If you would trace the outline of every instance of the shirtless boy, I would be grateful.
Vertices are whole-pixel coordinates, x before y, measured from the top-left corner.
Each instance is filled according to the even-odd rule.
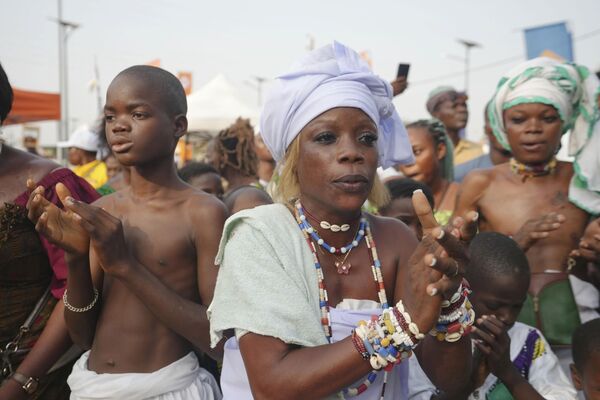
[[[37,229],[66,250],[69,267],[67,291],[64,296],[66,321],[73,340],[88,350],[76,364],[68,381],[75,399],[84,399],[102,394],[105,399],[154,398],[166,393],[177,399],[219,399],[220,393],[213,378],[199,367],[193,349],[209,352],[206,307],[211,301],[217,272],[214,261],[226,213],[224,206],[212,196],[192,188],[178,178],[173,159],[176,142],[187,130],[185,93],[176,77],[161,69],[148,66],[135,66],[122,71],[109,86],[105,110],[107,142],[120,163],[131,168],[131,183],[129,187],[100,199],[89,207],[64,193],[61,198],[69,211],[64,214],[44,200],[36,188],[30,202],[30,217],[37,222]]]

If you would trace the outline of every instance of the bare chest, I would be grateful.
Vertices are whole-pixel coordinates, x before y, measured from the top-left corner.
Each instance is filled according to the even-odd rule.
[[[483,196],[479,203],[479,211],[483,218],[482,223],[487,229],[513,236],[528,220],[539,218],[553,212],[560,213],[566,217],[567,222],[562,225],[558,232],[568,235],[573,231],[579,231],[587,218],[587,214],[569,201],[568,196],[568,185],[561,182],[546,185],[522,184],[524,185],[499,184],[492,185]]]
[[[139,206],[134,209],[124,210],[116,210],[118,218],[122,221],[125,239],[128,249],[135,259],[159,277],[167,281],[185,277],[195,272],[196,258],[196,251],[189,227],[182,212],[177,210],[154,210]]]

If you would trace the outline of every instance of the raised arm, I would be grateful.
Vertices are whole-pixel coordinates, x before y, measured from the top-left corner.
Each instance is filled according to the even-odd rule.
[[[437,224],[430,206],[422,193],[414,193],[413,204],[422,226],[425,237],[420,245],[413,244],[414,252],[411,260],[400,266],[396,286],[396,296],[405,300],[407,308],[413,309],[414,319],[421,313],[432,315],[437,319],[440,313],[441,302],[443,298],[449,299],[455,291],[468,260],[466,246],[460,239],[461,233],[465,236],[470,235],[474,219],[472,214],[467,214],[468,222],[463,222],[453,235],[449,226],[444,232]],[[428,334],[415,352],[424,371],[436,387],[447,393],[456,393],[467,384],[468,376],[466,372],[471,370],[471,345],[467,337],[454,342],[440,341]],[[445,276],[431,267],[415,268],[415,258],[421,258],[429,265],[435,258],[435,264],[443,264],[452,271],[448,274],[453,280]],[[421,302],[414,302],[412,294],[427,291],[432,296],[415,298]],[[427,320],[418,326],[431,327],[435,321]],[[428,280],[419,279],[418,275],[429,274]],[[440,246],[430,240],[432,236],[437,238]]]
[[[70,306],[65,308],[65,319],[70,336],[76,344],[85,349],[90,348],[93,341],[95,327],[99,313],[102,278],[102,273],[89,249],[89,237],[82,225],[80,218],[69,210],[61,210],[43,196],[44,188],[40,186],[32,191],[27,206],[29,219],[35,223],[36,230],[45,237],[48,241],[64,250],[68,268],[67,289],[65,296]],[[60,201],[64,204],[71,193],[65,185],[58,183],[55,188]],[[85,308],[93,302],[93,307]],[[95,296],[94,286],[98,292]],[[92,266],[90,270],[90,261]]]
[[[102,287],[104,274],[98,263],[97,258],[92,250],[89,255],[82,255],[66,253],[66,258],[68,267],[67,290],[65,293],[65,298],[69,306],[65,308],[65,319],[69,333],[74,343],[83,349],[91,349],[95,334],[97,321],[100,314],[102,303]]]
[[[479,212],[479,202],[489,184],[490,179],[489,178],[490,171],[482,170],[477,170],[469,173],[462,182],[458,190],[453,219],[457,217],[464,217],[471,211]]]

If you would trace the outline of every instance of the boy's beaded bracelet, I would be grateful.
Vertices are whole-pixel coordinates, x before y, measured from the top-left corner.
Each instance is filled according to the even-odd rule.
[[[93,288],[94,293],[94,297],[90,304],[84,307],[75,307],[71,305],[68,301],[67,295],[67,291],[66,289],[64,293],[62,299],[65,306],[69,311],[77,313],[82,313],[86,312],[90,310],[94,307],[97,302],[99,297],[99,293],[97,289]]]

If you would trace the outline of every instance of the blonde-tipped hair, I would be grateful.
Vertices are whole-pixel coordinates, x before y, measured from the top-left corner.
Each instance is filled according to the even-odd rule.
[[[273,192],[273,197],[275,201],[290,206],[300,195],[300,187],[297,172],[297,166],[300,155],[300,144],[299,137],[296,137],[287,150],[283,164],[280,170],[279,179]],[[389,192],[379,178],[377,174],[375,174],[373,185],[368,197],[369,204],[378,208],[388,204],[390,200]]]

